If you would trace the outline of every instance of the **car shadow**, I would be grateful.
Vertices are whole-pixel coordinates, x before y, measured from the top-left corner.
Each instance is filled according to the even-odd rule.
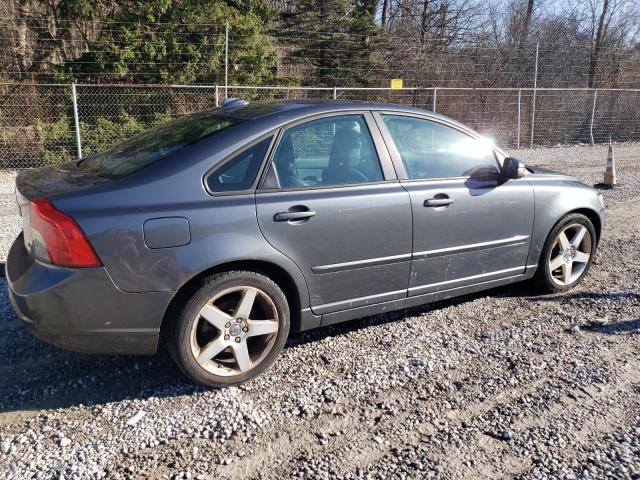
[[[206,391],[206,389],[193,384],[176,367],[163,346],[154,356],[127,356],[89,355],[63,350],[49,345],[32,336],[20,323],[9,304],[5,288],[0,288],[0,425],[9,421],[12,414],[31,415],[45,409],[66,408],[79,405],[93,406],[117,401],[182,396]],[[305,332],[291,334],[285,348],[291,348],[373,326],[380,325],[437,310],[448,306],[461,304],[482,297],[531,297],[531,287],[514,284],[410,308],[362,318]],[[633,333],[638,330],[639,319],[622,325],[611,324],[591,330],[609,334]],[[547,301],[563,301],[571,297],[581,298],[598,297],[604,294],[585,293],[548,297],[535,297]]]
[[[590,325],[582,326],[581,329],[586,332],[617,336],[618,335],[633,335],[637,334],[640,335],[640,319],[633,320],[628,320],[603,324],[605,325]]]
[[[29,416],[46,409],[66,408],[79,405],[92,406],[117,401],[180,396],[207,391],[204,387],[196,386],[186,378],[174,364],[163,345],[154,356],[130,356],[92,355],[73,352],[54,347],[36,338],[22,326],[9,304],[6,289],[2,288],[0,292],[0,424],[10,422],[12,413]],[[491,290],[421,306],[380,314],[304,332],[291,334],[285,348],[291,348],[368,327],[387,323],[468,301],[472,298],[489,295]]]

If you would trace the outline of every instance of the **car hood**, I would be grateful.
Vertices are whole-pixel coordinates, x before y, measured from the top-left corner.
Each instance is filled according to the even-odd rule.
[[[556,180],[562,182],[566,184],[571,184],[585,188],[591,190],[596,190],[590,185],[586,184],[578,179],[570,175],[550,169],[542,167],[530,166],[527,165],[527,169],[529,170],[529,174],[533,175],[537,178],[545,178],[551,180]]]
[[[527,165],[526,167],[531,173],[541,175],[546,175],[565,176],[569,176],[555,170],[549,169],[544,167],[534,166]]]

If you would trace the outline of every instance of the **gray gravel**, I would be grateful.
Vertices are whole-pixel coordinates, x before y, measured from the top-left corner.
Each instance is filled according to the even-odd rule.
[[[563,295],[539,296],[525,283],[418,308],[372,317],[295,336],[273,368],[247,386],[209,392],[187,383],[163,353],[150,357],[86,356],[56,349],[36,340],[20,327],[3,293],[0,297],[0,478],[377,478],[640,478],[640,233],[640,145],[629,144],[616,147],[620,188],[605,193],[608,214],[602,246],[589,277],[575,290]],[[516,152],[524,161],[569,172],[589,183],[600,181],[607,147],[572,147]],[[20,229],[4,215],[1,241],[13,236]],[[9,178],[0,180],[2,206],[8,205]]]

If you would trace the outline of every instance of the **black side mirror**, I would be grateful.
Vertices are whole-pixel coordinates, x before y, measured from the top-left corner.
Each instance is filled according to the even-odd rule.
[[[516,179],[524,177],[525,173],[525,168],[523,164],[517,159],[513,157],[508,157],[504,159],[502,169],[502,174],[505,178],[512,179]]]

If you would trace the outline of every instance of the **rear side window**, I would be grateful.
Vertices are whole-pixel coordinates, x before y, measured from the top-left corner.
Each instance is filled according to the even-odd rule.
[[[116,178],[124,177],[173,153],[186,146],[194,143],[243,121],[239,118],[223,115],[220,109],[212,109],[181,117],[147,130],[103,152],[82,159],[78,164],[79,169],[102,176]]]
[[[384,179],[377,153],[363,115],[339,115],[311,121],[289,128],[283,135],[273,158],[273,165],[281,188],[298,188],[343,185],[381,181]]]
[[[457,177],[498,173],[498,164],[494,154],[493,149],[489,143],[472,137],[465,133],[443,124],[419,118],[397,115],[383,115],[384,122],[397,148],[408,175],[412,179],[423,179]]]
[[[215,193],[219,192],[240,191],[249,189],[254,183],[262,162],[266,154],[273,137],[268,137],[238,154],[226,162],[207,177],[206,182],[209,190]]]

